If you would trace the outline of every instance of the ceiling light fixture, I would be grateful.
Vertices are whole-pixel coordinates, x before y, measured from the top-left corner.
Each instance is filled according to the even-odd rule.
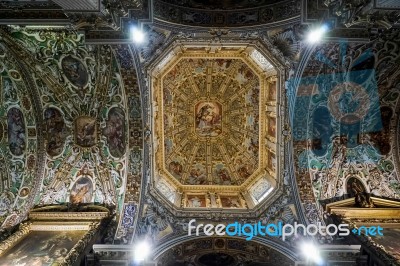
[[[139,242],[137,243],[134,248],[134,259],[135,263],[139,263],[143,262],[147,259],[150,254],[150,250],[151,250],[150,244],[146,241],[145,240],[141,242]]]
[[[317,264],[317,265],[321,265],[323,261],[319,253],[319,249],[312,243],[306,242],[301,245],[301,250],[307,261],[311,261]]]
[[[142,29],[135,27],[134,26],[131,30],[131,38],[135,43],[139,44],[143,42],[145,38],[145,34]]]
[[[326,25],[322,25],[318,28],[314,29],[308,33],[307,38],[307,42],[312,43],[312,44],[319,43],[322,39],[324,35],[328,30],[328,26]]]

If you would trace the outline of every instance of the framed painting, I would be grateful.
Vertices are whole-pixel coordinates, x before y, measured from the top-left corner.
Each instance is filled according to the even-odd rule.
[[[225,208],[244,208],[243,203],[239,196],[237,195],[219,195],[219,203],[220,207]]]
[[[271,80],[268,84],[268,101],[276,101],[277,97],[276,98],[277,89],[276,91],[277,81],[275,80]]]
[[[206,194],[186,194],[185,207],[194,208],[204,208],[209,207],[210,204],[207,199]]]
[[[267,131],[268,135],[274,139],[276,139],[276,118],[272,116],[269,116],[268,118]]]
[[[83,116],[79,117],[75,120],[75,138],[76,144],[77,144],[82,147],[90,147],[96,144],[97,131],[96,126],[96,122],[95,118]]]
[[[50,265],[71,265],[76,262],[84,250],[94,238],[99,228],[101,220],[110,214],[107,212],[64,212],[55,211],[51,212],[34,212],[30,214],[30,221],[22,224],[18,231],[5,240],[0,243],[0,266],[17,265],[44,266]]]

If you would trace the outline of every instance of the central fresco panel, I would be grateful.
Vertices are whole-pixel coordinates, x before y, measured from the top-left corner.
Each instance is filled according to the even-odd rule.
[[[161,81],[163,117],[164,149],[163,163],[168,173],[183,185],[241,185],[250,177],[259,166],[259,150],[260,142],[259,127],[260,83],[259,78],[256,74],[241,58],[209,58],[203,59],[183,58],[164,75]]]

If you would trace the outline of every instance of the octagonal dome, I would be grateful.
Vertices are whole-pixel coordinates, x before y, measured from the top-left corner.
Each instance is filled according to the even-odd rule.
[[[233,46],[229,47],[192,47],[176,48],[164,56],[153,69],[152,75],[153,125],[154,160],[153,167],[155,186],[165,197],[179,207],[200,208],[247,208],[254,205],[274,187],[276,172],[276,128],[277,124],[276,113],[276,72],[272,64],[254,47]]]
[[[164,168],[169,175],[184,185],[242,185],[259,167],[259,149],[260,143],[259,124],[260,80],[253,70],[241,59],[219,58],[182,58],[174,65],[161,80],[161,88],[163,95],[162,105],[163,117],[160,117],[163,123],[163,159]]]

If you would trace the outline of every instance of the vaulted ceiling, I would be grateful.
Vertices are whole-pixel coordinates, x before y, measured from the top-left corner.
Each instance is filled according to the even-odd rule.
[[[377,1],[375,6],[344,5],[352,1],[227,1],[153,1],[84,1],[80,7],[69,1],[2,1],[0,5],[0,84],[0,212],[3,229],[23,221],[32,207],[38,205],[92,203],[102,204],[113,210],[116,216],[104,242],[130,244],[135,237],[147,237],[162,245],[187,234],[185,226],[189,218],[231,221],[235,219],[311,223],[324,222],[323,205],[349,194],[349,180],[358,180],[373,195],[395,199],[400,198],[398,136],[400,37],[397,2]],[[320,23],[323,16],[331,27],[326,40],[317,46],[304,42],[306,31]],[[147,33],[143,44],[133,44],[129,38],[129,27],[140,25]],[[278,250],[293,250],[296,240],[267,239]],[[223,259],[240,260],[228,247]],[[192,256],[191,260],[207,260],[207,256],[199,257]],[[320,242],[330,243],[334,240],[321,237]],[[207,252],[215,253],[215,246]]]

